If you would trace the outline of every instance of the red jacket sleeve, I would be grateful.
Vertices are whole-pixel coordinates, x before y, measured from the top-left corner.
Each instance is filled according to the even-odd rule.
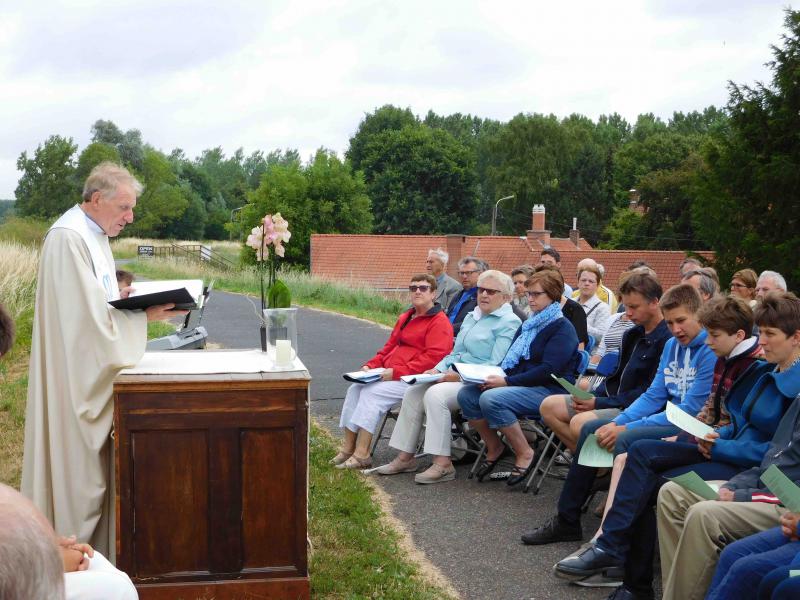
[[[397,348],[401,332],[401,327],[409,318],[409,311],[402,313],[395,325],[391,334],[385,345],[370,359],[364,364],[370,368],[374,368],[383,367],[387,357]]]
[[[425,334],[424,349],[405,364],[394,366],[393,379],[397,380],[404,375],[417,374],[432,368],[453,349],[453,327],[443,310],[430,318]]]

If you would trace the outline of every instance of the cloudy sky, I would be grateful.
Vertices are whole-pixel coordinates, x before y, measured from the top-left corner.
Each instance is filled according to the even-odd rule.
[[[764,63],[771,58],[769,45],[779,43],[786,0],[623,0],[558,2],[529,0],[520,2],[317,0],[298,2],[227,0],[46,1],[18,2],[0,1],[0,198],[12,198],[17,182],[16,160],[22,151],[31,152],[52,133],[72,137],[81,149],[89,142],[91,124],[99,118],[112,120],[122,129],[140,128],[145,141],[167,152],[179,146],[191,157],[208,147],[222,146],[225,152],[298,148],[305,159],[321,146],[343,152],[364,114],[386,103],[410,107],[416,114],[461,112],[505,120],[521,112],[597,115],[617,112],[631,121],[646,111],[667,118],[676,110],[689,111],[727,102],[726,82],[749,83],[770,78]]]

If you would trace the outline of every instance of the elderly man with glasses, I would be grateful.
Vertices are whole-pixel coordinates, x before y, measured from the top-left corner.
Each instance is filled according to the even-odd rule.
[[[452,301],[448,311],[448,317],[453,327],[454,336],[457,336],[464,318],[477,306],[477,284],[479,276],[489,268],[486,262],[478,258],[469,256],[461,259],[458,264],[459,270],[459,275],[463,289]]]

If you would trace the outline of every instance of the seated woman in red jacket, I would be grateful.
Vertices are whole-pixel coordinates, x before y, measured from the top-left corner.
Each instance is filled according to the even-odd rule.
[[[420,274],[412,277],[409,287],[412,308],[402,314],[395,325],[388,341],[378,353],[363,365],[362,370],[383,367],[382,381],[368,384],[355,383],[348,388],[341,414],[340,425],[344,430],[344,440],[341,449],[331,462],[339,469],[360,469],[372,466],[369,449],[373,434],[383,415],[393,406],[400,402],[408,386],[399,379],[402,375],[418,374],[433,368],[453,348],[453,328],[441,306],[435,302],[436,292],[436,280],[428,274]]]

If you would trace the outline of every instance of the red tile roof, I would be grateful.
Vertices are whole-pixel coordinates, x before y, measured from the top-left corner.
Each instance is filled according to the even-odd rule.
[[[412,274],[424,272],[428,249],[440,247],[448,250],[448,236],[313,234],[311,238],[311,274],[341,281],[352,281],[382,289],[400,289],[406,287]],[[580,240],[580,250],[568,239],[552,238],[549,243],[561,253],[563,272],[568,283],[574,284],[577,261],[590,256],[606,268],[605,284],[614,289],[620,275],[628,265],[637,260],[644,260],[657,272],[665,289],[679,282],[679,265],[686,255],[683,251],[595,250],[584,239]],[[459,236],[461,255],[455,257],[452,248],[455,240],[451,237],[450,270],[452,275],[458,259],[463,256],[474,255],[485,260],[492,268],[507,272],[522,264],[537,264],[542,246],[537,240],[505,236]],[[713,260],[713,252],[699,252],[707,259]]]

